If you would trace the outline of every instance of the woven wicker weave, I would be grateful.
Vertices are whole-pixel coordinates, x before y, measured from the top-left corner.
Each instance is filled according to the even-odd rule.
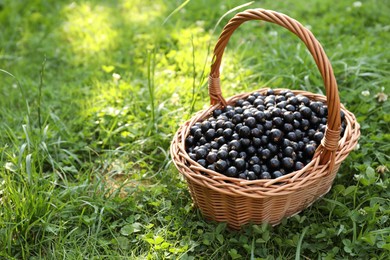
[[[170,152],[174,163],[179,171],[186,179],[193,201],[207,219],[223,222],[227,222],[230,227],[238,229],[243,225],[249,223],[264,223],[277,224],[285,217],[289,217],[303,210],[329,191],[341,163],[356,145],[360,134],[360,127],[356,120],[355,116],[340,104],[337,85],[331,65],[323,49],[312,33],[295,20],[283,14],[268,10],[258,9],[250,9],[234,16],[224,28],[214,49],[214,57],[209,78],[209,93],[212,105],[207,109],[199,112],[179,128],[172,141]],[[219,78],[219,69],[224,51],[229,39],[236,28],[243,23],[250,20],[262,20],[277,24],[288,29],[300,38],[305,44],[312,55],[323,78],[326,96],[311,93],[305,91],[291,90],[295,94],[302,94],[313,100],[324,102],[328,107],[328,122],[323,140],[317,149],[312,161],[302,169],[273,180],[245,180],[227,177],[219,173],[204,168],[189,158],[185,148],[185,139],[188,135],[191,126],[209,117],[213,110],[228,105],[234,105],[236,100],[248,97],[251,93],[240,94],[225,100],[222,96]],[[340,109],[345,113],[346,127],[344,135],[340,140]],[[258,92],[265,95],[267,90],[261,88]],[[275,93],[279,93],[283,89],[274,89]]]

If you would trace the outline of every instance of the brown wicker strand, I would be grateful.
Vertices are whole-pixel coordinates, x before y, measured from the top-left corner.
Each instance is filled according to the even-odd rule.
[[[213,105],[220,103],[224,106],[227,104],[225,99],[223,98],[220,85],[220,78],[214,78],[211,76],[210,75],[208,79],[209,83],[208,86],[209,88],[210,104]]]

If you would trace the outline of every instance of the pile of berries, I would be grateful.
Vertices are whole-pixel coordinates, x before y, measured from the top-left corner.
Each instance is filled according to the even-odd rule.
[[[256,92],[243,99],[237,100],[234,106],[229,105],[221,109],[216,109],[205,121],[196,123],[190,128],[190,132],[185,140],[186,150],[190,158],[206,168],[223,174],[229,177],[235,177],[249,180],[277,178],[302,168],[311,161],[316,149],[324,136],[327,120],[327,106],[321,102],[310,100],[307,96],[297,95],[290,91],[282,91],[277,94],[271,89],[264,95]],[[344,114],[341,112],[342,128],[341,137],[344,133],[345,125]]]

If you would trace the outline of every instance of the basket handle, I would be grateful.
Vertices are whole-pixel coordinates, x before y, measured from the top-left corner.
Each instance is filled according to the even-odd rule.
[[[214,50],[213,62],[211,66],[211,70],[208,83],[210,100],[212,105],[220,103],[225,106],[228,105],[222,95],[220,83],[219,72],[223,54],[226,46],[233,32],[243,23],[250,20],[262,20],[277,24],[287,29],[299,37],[304,43],[313,57],[323,79],[326,93],[328,109],[328,120],[325,135],[321,143],[324,149],[320,156],[320,164],[325,164],[330,160],[331,164],[329,168],[333,168],[334,163],[335,153],[338,147],[338,143],[340,136],[340,127],[341,123],[340,114],[340,103],[337,84],[334,76],[332,67],[322,47],[318,41],[310,31],[297,21],[284,14],[269,10],[259,9],[249,9],[235,15],[224,28],[218,40]]]

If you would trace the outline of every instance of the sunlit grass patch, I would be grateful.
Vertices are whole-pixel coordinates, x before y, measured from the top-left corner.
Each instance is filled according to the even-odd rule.
[[[156,0],[157,1],[151,0],[121,0],[120,5],[122,9],[122,14],[127,21],[141,25],[146,25],[150,23],[157,18],[161,17],[161,15],[167,10],[166,5],[164,1]]]
[[[74,56],[73,58],[79,62],[88,62],[91,58],[102,57],[108,54],[109,51],[116,47],[116,40],[118,33],[112,26],[112,14],[109,9],[109,8],[103,5],[93,5],[87,2],[79,4],[73,2],[64,8],[64,12],[66,20],[62,26],[61,31],[66,42],[69,46]]]

